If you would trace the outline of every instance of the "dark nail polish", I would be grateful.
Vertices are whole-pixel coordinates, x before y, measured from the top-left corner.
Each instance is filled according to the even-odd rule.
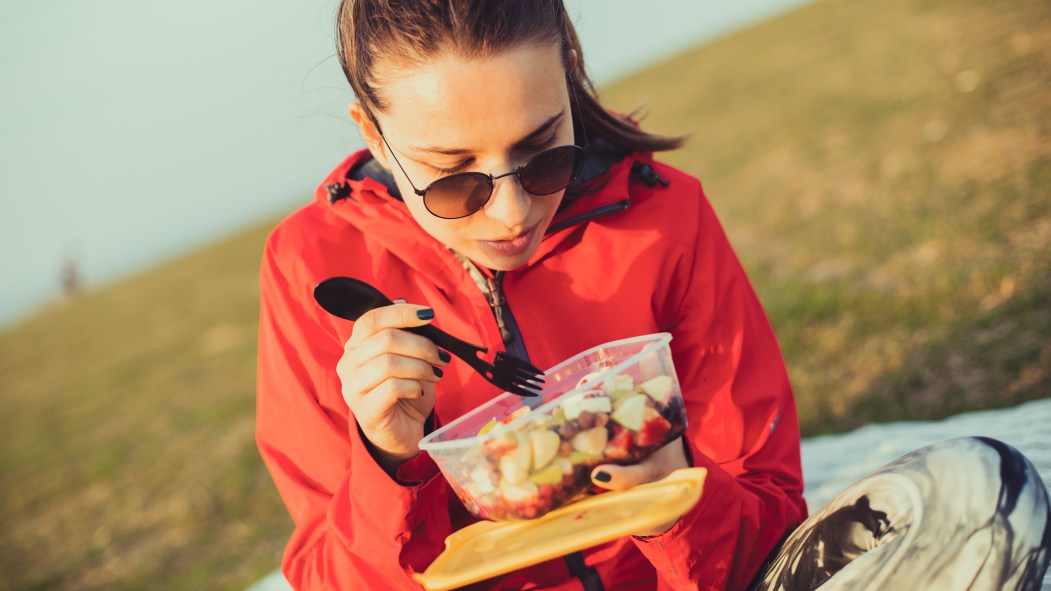
[[[435,317],[434,309],[426,309],[418,310],[417,314],[418,318],[422,320],[429,320]]]
[[[451,361],[451,354],[444,350],[439,349],[438,355],[441,361],[447,363]]]
[[[438,378],[442,377],[444,372],[439,368],[438,367],[434,367],[432,366],[434,373]]]
[[[606,483],[610,482],[611,478],[610,474],[604,471],[599,471],[594,474],[594,480],[600,482]]]

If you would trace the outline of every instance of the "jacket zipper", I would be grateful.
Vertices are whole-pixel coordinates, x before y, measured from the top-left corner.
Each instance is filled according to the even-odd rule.
[[[521,332],[504,296],[502,287],[505,271],[497,271],[491,279],[487,277],[486,282],[488,293],[487,298],[497,323],[504,345],[508,352],[515,356],[528,361],[528,353],[525,347]]]
[[[530,360],[520,329],[503,293],[504,271],[496,271],[493,278],[486,278],[480,273],[475,265],[467,259],[458,255],[473,280],[483,289],[495,319],[507,352],[529,362]],[[577,551],[563,557],[570,574],[580,581],[585,591],[604,591],[604,585],[596,571],[585,564],[582,553]],[[548,229],[549,233],[608,214],[626,210],[630,205],[630,199],[625,199],[569,218]],[[524,399],[529,406],[539,405],[540,400]]]
[[[493,278],[485,278],[487,298],[497,323],[505,347],[508,352],[524,360],[529,361],[529,357],[518,325],[504,296],[502,287],[505,271],[496,271]],[[581,552],[577,551],[566,555],[563,559],[571,576],[577,578],[585,591],[604,591],[604,586],[597,572],[585,563]],[[542,401],[541,397],[523,398],[523,403],[532,408],[539,406]]]
[[[495,271],[493,278],[486,278],[471,261],[460,255],[456,254],[471,277],[483,292],[493,314],[506,351],[526,361],[530,361],[520,329],[503,293],[504,271]],[[630,199],[625,199],[620,201],[602,206],[566,219],[547,230],[546,234],[605,215],[625,210],[630,206]]]

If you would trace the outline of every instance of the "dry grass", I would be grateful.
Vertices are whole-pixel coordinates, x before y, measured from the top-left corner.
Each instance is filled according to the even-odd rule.
[[[873,420],[939,417],[966,409],[1011,404],[1051,393],[1051,307],[1041,304],[1051,298],[1051,53],[1039,40],[1051,36],[1051,6],[1038,1],[1003,2],[890,0],[882,3],[827,0],[747,32],[726,38],[605,89],[604,98],[625,110],[646,104],[650,129],[694,133],[689,146],[668,159],[701,177],[778,331],[796,388],[805,433],[842,430]]]
[[[254,447],[254,362],[258,288],[257,273],[264,232],[259,230],[216,246],[147,275],[71,302],[57,304],[0,337],[0,393],[5,421],[0,436],[0,529],[0,571],[12,589],[70,589],[241,588],[276,564],[291,524]]]
[[[780,336],[796,387],[804,427],[808,433],[838,430],[875,420],[944,416],[960,410],[1013,404],[1051,392],[1051,45],[1051,6],[1041,0],[827,0],[690,53],[604,90],[611,104],[625,108],[648,102],[651,130],[695,132],[690,145],[669,158],[702,178]],[[125,283],[53,307],[0,335],[0,572],[8,589],[241,589],[277,565],[291,524],[254,448],[253,432],[256,271],[265,230],[259,229]]]

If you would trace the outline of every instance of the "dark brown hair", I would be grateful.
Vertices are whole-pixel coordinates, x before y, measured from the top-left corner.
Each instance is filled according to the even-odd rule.
[[[382,112],[385,107],[382,97],[375,87],[374,66],[380,58],[401,65],[413,65],[449,49],[467,57],[491,55],[521,44],[561,43],[563,64],[568,68],[570,51],[575,49],[577,56],[576,66],[569,74],[577,94],[581,111],[579,119],[586,128],[589,138],[600,138],[617,147],[635,151],[657,151],[678,148],[683,142],[683,138],[658,136],[644,132],[630,119],[610,112],[599,103],[593,84],[585,73],[582,50],[574,28],[561,0],[342,0],[337,15],[337,53],[344,72],[357,98],[368,113]]]

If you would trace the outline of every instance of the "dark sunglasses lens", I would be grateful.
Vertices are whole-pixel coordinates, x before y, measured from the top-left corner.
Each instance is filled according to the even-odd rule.
[[[424,204],[431,213],[442,218],[453,219],[467,216],[482,208],[491,196],[493,185],[488,175],[477,173],[460,173],[437,180],[426,189],[424,200]]]
[[[548,195],[559,191],[567,187],[579,174],[584,162],[584,154],[582,149],[576,146],[561,146],[538,154],[531,159],[521,171],[519,177],[523,188],[528,192],[535,195]]]

